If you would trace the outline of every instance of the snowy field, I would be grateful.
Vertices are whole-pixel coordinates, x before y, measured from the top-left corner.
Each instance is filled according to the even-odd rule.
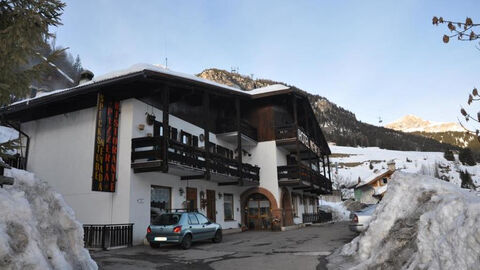
[[[456,185],[429,176],[405,173],[395,173],[386,194],[374,213],[372,220],[367,231],[359,236],[329,257],[329,269],[477,269],[480,262],[480,199],[476,192],[460,188]]]
[[[74,269],[97,269],[97,265],[91,258],[88,251],[83,248],[83,229],[80,223],[76,221],[72,210],[64,201],[62,196],[54,191],[46,183],[35,178],[33,174],[22,170],[12,169],[4,171],[6,175],[13,177],[15,181],[13,186],[4,186],[0,191],[0,269],[30,269],[34,270],[57,269],[67,270]]]
[[[464,166],[458,160],[458,156],[455,155],[457,161],[448,161],[443,157],[443,153],[439,152],[398,151],[381,149],[377,147],[373,147],[361,148],[336,146],[330,145],[332,153],[331,160],[332,172],[332,179],[334,182],[334,186],[342,186],[351,187],[360,181],[372,178],[380,171],[387,169],[387,164],[390,160],[394,161],[398,171],[410,173],[417,173],[431,176],[435,176],[437,171],[439,177],[442,177],[455,185],[460,186],[461,182],[459,172],[467,170],[470,174],[474,183],[480,183],[480,165],[472,166]]]

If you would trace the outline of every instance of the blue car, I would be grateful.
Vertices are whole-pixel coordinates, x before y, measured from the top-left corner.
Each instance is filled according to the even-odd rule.
[[[161,244],[168,243],[177,243],[184,249],[189,249],[194,241],[211,240],[215,243],[218,243],[222,241],[222,229],[220,225],[212,222],[203,215],[197,212],[175,212],[162,214],[156,217],[147,229],[146,237],[149,243],[152,248],[158,248]]]

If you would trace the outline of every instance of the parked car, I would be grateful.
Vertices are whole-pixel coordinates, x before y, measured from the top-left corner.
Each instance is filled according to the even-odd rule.
[[[351,222],[349,225],[350,230],[356,232],[362,232],[366,230],[367,229],[373,214],[378,205],[379,204],[373,204],[359,211],[357,211],[351,214]]]
[[[147,229],[146,237],[149,243],[152,248],[157,248],[164,243],[177,243],[184,249],[189,249],[194,241],[211,240],[215,243],[218,243],[222,241],[222,229],[220,225],[212,222],[202,214],[195,212],[175,212],[173,213],[165,213],[158,216],[154,219],[152,223]]]

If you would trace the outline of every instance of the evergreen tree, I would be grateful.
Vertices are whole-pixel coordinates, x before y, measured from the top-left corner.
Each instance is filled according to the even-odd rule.
[[[444,158],[449,161],[455,161],[455,158],[453,152],[451,150],[447,149],[444,153]]]
[[[472,152],[471,149],[467,148],[465,148],[459,151],[459,157],[460,163],[461,161],[463,165],[467,165],[472,166],[476,165],[476,161],[475,160]]]
[[[47,39],[54,36],[49,32],[49,28],[60,25],[60,18],[65,4],[58,0],[2,0],[0,3],[0,71],[0,105],[9,103],[14,98],[24,97],[28,94],[30,85],[33,80],[39,79],[43,72],[51,69],[50,65],[44,60],[32,65],[29,61],[38,55],[41,48],[47,44]],[[47,60],[52,61],[61,51],[56,51],[47,57]]]
[[[463,188],[475,190],[476,187],[475,186],[470,175],[467,170],[463,171],[460,171],[461,185],[462,189]]]

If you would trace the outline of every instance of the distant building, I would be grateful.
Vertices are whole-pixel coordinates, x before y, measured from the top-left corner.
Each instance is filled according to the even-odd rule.
[[[357,184],[354,188],[354,192],[355,200],[367,204],[374,204],[379,202],[387,189],[388,183],[396,169],[393,161],[388,162],[388,169],[379,171],[373,175]]]

